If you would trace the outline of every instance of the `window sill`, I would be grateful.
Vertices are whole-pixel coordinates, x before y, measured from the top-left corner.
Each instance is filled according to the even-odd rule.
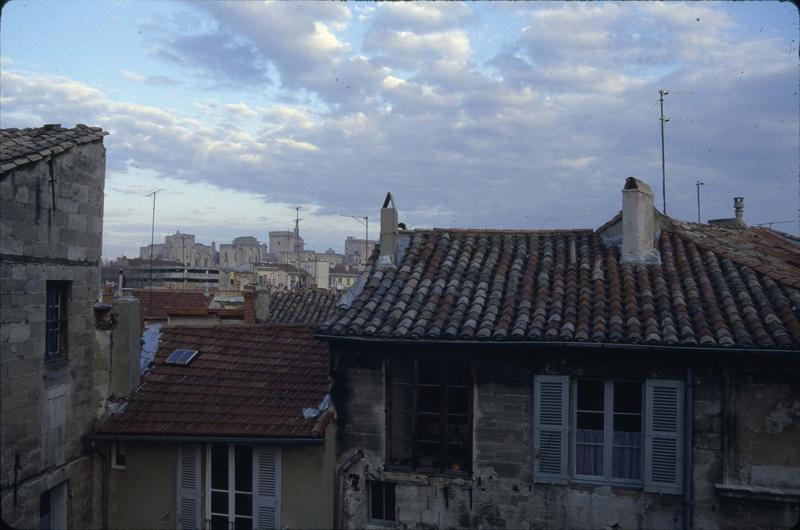
[[[746,484],[724,484],[718,483],[714,485],[717,492],[721,497],[735,499],[747,499],[800,504],[800,489],[796,488],[777,488],[758,486],[754,486]]]
[[[50,368],[54,369],[63,367],[69,364],[69,359],[66,355],[62,357],[60,357],[44,361],[44,365],[46,368]]]

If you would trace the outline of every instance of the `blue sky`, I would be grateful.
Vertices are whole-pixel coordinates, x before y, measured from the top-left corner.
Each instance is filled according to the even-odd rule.
[[[341,249],[345,235],[362,235],[361,226],[340,214],[369,215],[377,234],[378,209],[386,191],[394,192],[402,221],[413,227],[571,228],[599,226],[620,209],[623,179],[631,174],[650,183],[662,203],[657,89],[667,89],[667,210],[675,218],[696,220],[695,182],[702,179],[702,219],[732,216],[733,196],[745,196],[745,219],[752,224],[789,220],[774,227],[797,234],[800,201],[797,9],[789,2],[617,3],[506,2],[478,3],[350,3],[13,0],[4,7],[0,21],[0,123],[5,127],[85,123],[108,129],[104,256],[132,255],[149,240],[151,202],[143,195],[160,187],[155,237],[179,230],[197,234],[198,240],[224,242],[243,234],[265,240],[267,231],[290,228],[296,204],[303,207],[301,228],[310,247]]]

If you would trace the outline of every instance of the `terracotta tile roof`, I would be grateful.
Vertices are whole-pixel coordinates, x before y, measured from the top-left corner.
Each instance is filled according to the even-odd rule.
[[[173,436],[212,436],[270,438],[320,438],[323,434],[313,429],[319,418],[304,418],[303,408],[318,408],[328,391],[328,349],[325,343],[314,339],[312,326],[266,326],[177,327],[164,329],[154,367],[146,374],[142,383],[129,400],[123,413],[109,415],[99,422],[96,431],[102,433]],[[186,367],[164,364],[166,358],[174,349],[196,349],[199,353]]]
[[[61,153],[78,145],[101,140],[108,133],[97,127],[91,127],[81,124],[76,125],[73,129],[64,128],[57,124],[34,128],[18,129],[14,128],[0,129],[0,174],[8,172],[17,167],[38,161],[51,155]]]
[[[349,307],[344,307],[318,331],[323,335],[423,340],[545,341],[566,342],[639,343],[654,345],[747,348],[800,348],[800,244],[764,229],[737,230],[663,221],[658,246],[662,259],[662,265],[621,264],[618,247],[604,245],[598,233],[591,230],[521,231],[430,229],[402,233],[408,244],[399,267],[379,268],[374,261],[365,285]]]
[[[293,289],[295,290],[278,291],[270,294],[270,307],[267,321],[275,323],[320,324],[332,317],[336,309],[336,303],[340,294],[326,289]]]
[[[166,320],[169,313],[175,310],[188,310],[207,309],[212,297],[205,295],[203,291],[197,290],[179,290],[157,289],[134,289],[133,295],[140,300],[140,312],[142,320]]]

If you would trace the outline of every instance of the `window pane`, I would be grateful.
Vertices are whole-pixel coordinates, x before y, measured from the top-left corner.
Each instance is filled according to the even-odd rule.
[[[391,439],[391,464],[394,466],[408,467],[409,469],[412,465],[412,458],[411,441]]]
[[[227,445],[221,444],[213,444],[211,448],[211,487],[214,489],[228,489],[228,449]]]
[[[392,412],[412,412],[413,406],[414,387],[410,385],[392,385]]]
[[[460,424],[457,422],[458,418],[449,417],[448,420],[446,442],[466,443],[467,439],[467,426],[466,421]],[[455,424],[452,422],[456,420]]]
[[[421,440],[438,441],[441,437],[441,424],[439,415],[418,415],[417,420],[417,439]]]
[[[242,493],[235,493],[235,514],[237,515],[252,516],[252,494]]]
[[[228,492],[221,492],[211,491],[211,512],[219,514],[228,514]]]
[[[392,360],[391,373],[392,383],[414,383],[413,372],[413,357],[402,354],[394,354]]]
[[[614,382],[614,412],[641,413],[642,395],[642,384],[633,382]]]
[[[441,411],[441,404],[442,392],[440,387],[427,387],[419,386],[418,391],[417,412],[440,413]]]
[[[447,391],[447,413],[463,414],[467,414],[469,401],[468,392],[468,388],[449,388]]]
[[[235,527],[234,525],[235,530],[252,530],[252,518],[236,517],[235,520]]]
[[[228,530],[229,528],[227,516],[218,516],[212,515],[211,520],[211,530]]]
[[[641,415],[631,414],[614,414],[614,432],[623,432],[640,433],[642,428],[642,422]]]
[[[467,471],[467,460],[468,462],[467,446],[462,444],[454,444],[448,443],[446,446],[447,453],[446,470],[457,472],[462,471]]]
[[[447,376],[447,384],[452,385],[467,386],[469,383],[469,359],[447,359],[445,362],[445,368]]]
[[[373,481],[370,484],[370,518],[380,520],[385,519],[384,512],[383,485],[381,482]]]
[[[603,476],[603,430],[591,430],[578,428],[576,431],[576,473],[586,475]]]
[[[613,459],[612,474],[613,478],[617,478],[637,480],[641,480],[642,460],[642,452],[640,447],[613,447]],[[636,436],[641,437],[638,434]]]
[[[594,412],[577,412],[577,429],[586,429],[603,431],[603,414]]]
[[[577,406],[578,410],[585,410],[604,411],[604,381],[597,381],[585,380],[578,382],[578,391]]]
[[[442,363],[441,359],[432,359],[420,358],[418,361],[418,379],[419,383],[430,384],[442,384]]]
[[[235,448],[235,489],[239,491],[252,492],[252,447],[248,446],[237,445]]]
[[[407,439],[409,440],[413,438],[412,427],[412,416],[407,414],[392,414],[392,438]]]
[[[433,469],[437,470],[441,468],[442,461],[441,444],[437,442],[433,443],[427,442],[418,442],[418,465],[420,468]]]

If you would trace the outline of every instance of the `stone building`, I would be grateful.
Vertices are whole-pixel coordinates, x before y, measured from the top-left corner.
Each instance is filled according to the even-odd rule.
[[[337,265],[329,271],[329,287],[331,290],[342,291],[351,288],[356,282],[360,274],[360,268],[355,265]]]
[[[291,231],[271,231],[268,233],[269,239],[269,252],[274,255],[282,255],[295,253],[304,250],[304,243],[303,239],[299,234],[299,230]]]
[[[235,238],[231,244],[220,244],[219,249],[219,267],[224,270],[239,269],[246,267],[253,263],[259,263],[262,259],[262,248],[259,242],[255,237],[249,236]]]
[[[345,241],[345,250],[343,263],[349,265],[356,265],[363,266],[369,256],[371,256],[377,242],[373,240],[358,239],[349,235]]]
[[[653,194],[646,184],[630,177],[624,187],[622,212],[597,230],[398,230],[396,210],[384,204],[379,252],[366,277],[340,299],[338,312],[316,334],[329,342],[337,426],[337,528],[413,527],[719,529],[797,528],[800,510],[800,269],[798,239],[765,229],[684,223],[659,214],[653,207]]]
[[[152,258],[162,260],[173,260],[190,267],[215,267],[218,263],[218,255],[214,241],[210,246],[196,242],[194,234],[185,234],[178,231],[172,235],[165,236],[165,243],[152,244]],[[151,259],[151,245],[140,247],[140,259],[147,260]]]
[[[1,448],[0,485],[3,522],[14,528],[98,528],[102,522],[95,518],[96,486],[93,469],[98,463],[83,438],[92,431],[97,407],[93,394],[94,306],[100,286],[100,269],[106,153],[101,129],[81,125],[68,129],[55,124],[33,129],[4,129],[0,131],[0,319],[2,354],[0,365],[0,441]]]

